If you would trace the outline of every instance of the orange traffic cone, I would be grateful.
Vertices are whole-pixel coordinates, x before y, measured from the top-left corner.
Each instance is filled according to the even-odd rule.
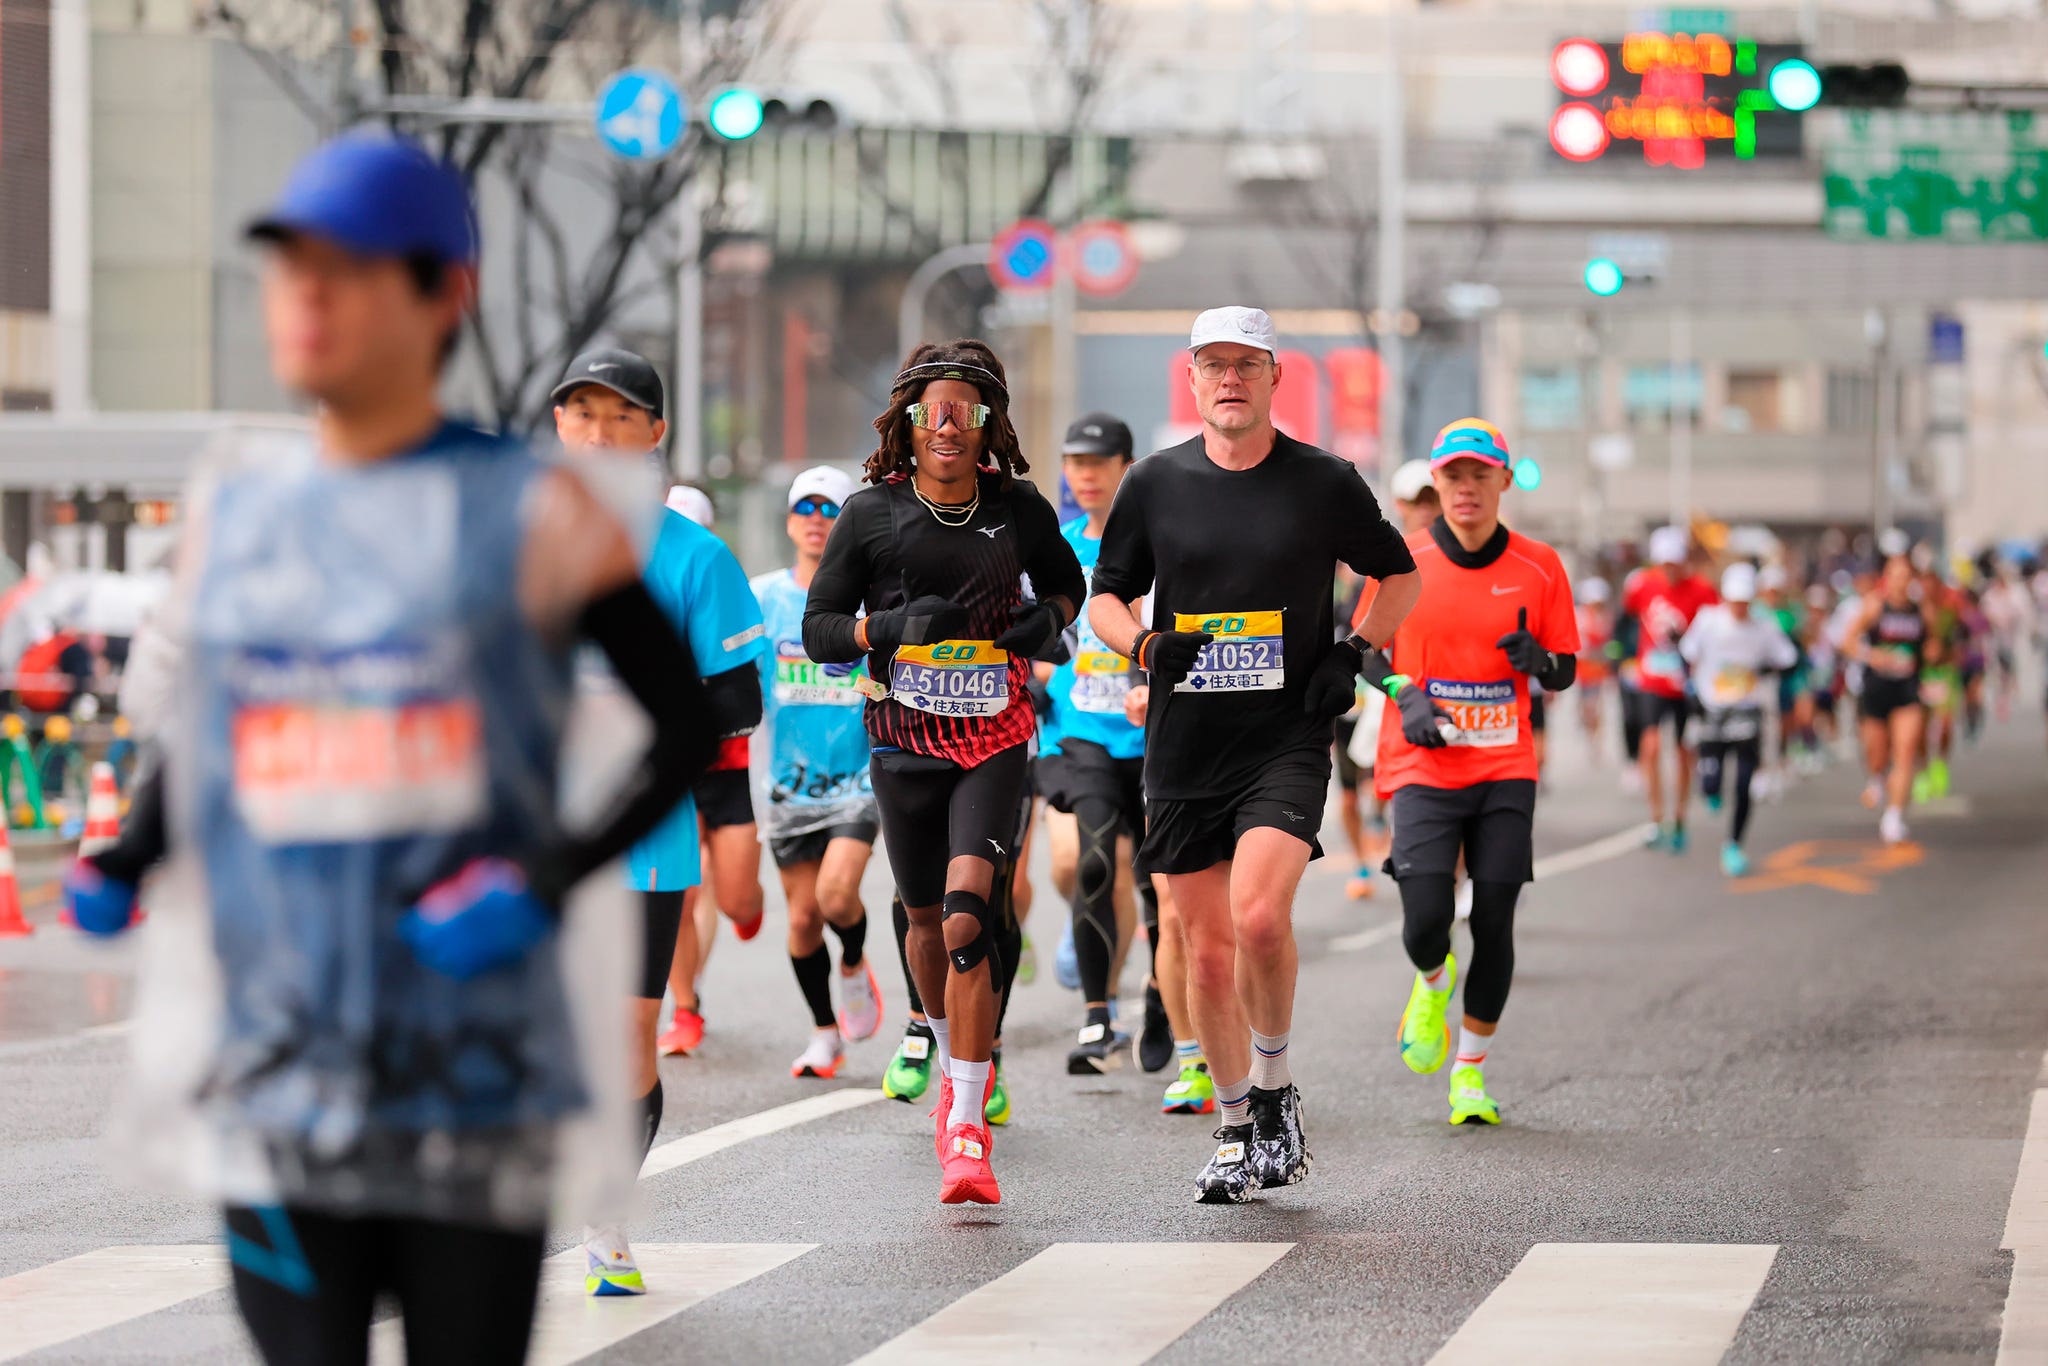
[[[26,921],[16,875],[14,858],[7,836],[7,827],[4,819],[0,819],[0,938],[27,936],[33,932],[34,927]]]
[[[117,843],[120,835],[120,803],[114,770],[110,763],[101,761],[91,767],[85,822],[78,849],[79,857],[85,857],[97,853]]]

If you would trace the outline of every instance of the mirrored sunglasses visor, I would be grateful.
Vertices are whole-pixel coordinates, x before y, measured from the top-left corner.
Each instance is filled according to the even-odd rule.
[[[985,425],[991,411],[988,405],[959,401],[913,402],[908,409],[909,418],[913,425],[928,430],[940,430],[950,418],[959,431],[978,429]]]

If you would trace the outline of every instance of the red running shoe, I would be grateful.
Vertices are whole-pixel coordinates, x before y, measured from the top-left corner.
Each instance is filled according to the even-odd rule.
[[[941,1202],[945,1204],[973,1203],[991,1205],[1000,1203],[1000,1191],[988,1159],[990,1148],[990,1134],[986,1125],[966,1123],[952,1126],[946,1133],[941,1157],[942,1175]]]
[[[765,921],[765,907],[748,922],[742,923],[736,920],[731,921],[737,940],[744,942],[754,939],[759,933]]]
[[[698,1010],[679,1006],[674,1010],[669,1028],[657,1037],[658,1053],[664,1056],[688,1055],[701,1046],[705,1031],[705,1022]]]

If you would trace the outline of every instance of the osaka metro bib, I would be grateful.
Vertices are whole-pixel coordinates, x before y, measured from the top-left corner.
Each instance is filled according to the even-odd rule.
[[[1000,715],[1010,706],[1008,652],[996,648],[992,641],[950,640],[927,646],[901,646],[897,651],[890,667],[890,695],[901,704],[929,714],[958,717],[991,717]]]
[[[1453,728],[1445,737],[1448,745],[1467,747],[1504,747],[1516,744],[1519,736],[1519,711],[1514,680],[1482,681],[1443,680],[1431,678],[1427,680],[1428,695],[1451,716]]]
[[[1279,691],[1285,684],[1283,611],[1254,612],[1176,613],[1174,629],[1180,632],[1203,632],[1213,636],[1211,643],[1203,647],[1187,677],[1175,686],[1175,692],[1200,692]]]

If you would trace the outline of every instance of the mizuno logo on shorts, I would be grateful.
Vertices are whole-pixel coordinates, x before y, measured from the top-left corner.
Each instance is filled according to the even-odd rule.
[[[990,838],[988,841],[999,856],[1004,852],[1003,848],[997,840]]]
[[[1289,819],[1298,822],[1306,818],[1301,814],[1289,811],[1282,811]]]

